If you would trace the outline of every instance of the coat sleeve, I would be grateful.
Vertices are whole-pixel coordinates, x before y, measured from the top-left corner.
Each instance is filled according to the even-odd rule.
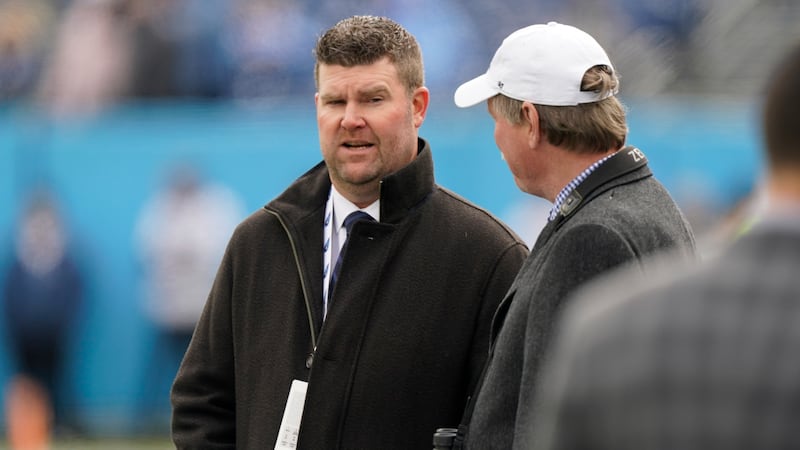
[[[491,340],[490,334],[493,316],[496,310],[511,286],[528,254],[528,249],[524,244],[518,242],[509,246],[505,251],[501,253],[493,270],[489,275],[483,297],[482,306],[474,336],[479,337],[473,341],[471,354],[468,392],[473,392],[482,372],[487,359]]]
[[[636,253],[628,241],[616,231],[600,225],[588,224],[565,230],[550,250],[545,262],[538,270],[539,278],[531,300],[525,338],[523,367],[516,421],[514,442],[527,442],[530,434],[536,432],[529,429],[530,420],[536,406],[534,394],[542,360],[553,333],[554,327],[564,306],[563,302],[577,287],[613,268],[636,261]]]
[[[172,438],[177,449],[234,449],[236,445],[234,363],[233,357],[231,308],[232,286],[232,274],[230,252],[230,247],[225,255],[198,323],[171,390],[172,416]]]

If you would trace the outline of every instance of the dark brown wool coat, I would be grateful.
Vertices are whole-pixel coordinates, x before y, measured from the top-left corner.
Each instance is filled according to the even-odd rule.
[[[330,184],[326,167],[322,163],[298,179],[283,194],[244,221],[234,233],[192,341],[173,387],[173,438],[178,448],[273,448],[292,379],[310,381],[298,443],[298,449],[429,449],[435,427],[457,425],[467,396],[476,382],[487,355],[491,317],[528,253],[523,243],[493,216],[434,183],[431,153],[426,141],[420,140],[420,154],[411,164],[383,180],[381,187],[381,223],[358,222],[349,235],[348,258],[343,266],[327,318],[322,325],[322,221]],[[313,349],[311,318],[317,347],[310,370],[306,364]]]

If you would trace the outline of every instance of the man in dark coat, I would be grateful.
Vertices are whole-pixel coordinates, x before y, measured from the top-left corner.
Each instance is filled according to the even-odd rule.
[[[7,387],[9,398],[24,398],[31,411],[41,411],[45,414],[40,418],[47,440],[54,429],[67,429],[78,425],[67,405],[74,400],[70,383],[66,382],[70,362],[69,357],[77,333],[85,297],[86,275],[79,265],[76,243],[54,191],[45,187],[34,190],[21,216],[13,248],[13,257],[0,282],[3,288],[0,292],[2,328],[7,335],[14,374]],[[9,416],[9,435],[25,437],[24,423],[36,419],[25,419],[25,415],[12,408],[6,411]],[[25,395],[25,391],[40,393],[33,396]],[[23,428],[17,428],[15,424],[22,424]]]
[[[798,124],[800,101],[800,46],[796,48],[779,67],[767,91],[763,128],[766,139],[767,175],[756,205],[761,205],[730,244],[713,258],[693,266],[662,257],[660,273],[642,278],[623,270],[582,290],[569,309],[552,348],[552,357],[543,371],[539,413],[529,426],[537,431],[526,439],[525,447],[540,449],[695,450],[800,449],[800,358],[800,131]]]
[[[618,265],[637,264],[647,255],[666,250],[680,251],[689,258],[694,254],[694,237],[689,225],[664,187],[654,178],[640,149],[625,145],[627,130],[623,105],[616,99],[618,80],[607,54],[593,38],[577,28],[553,22],[524,28],[508,36],[496,53],[487,73],[462,85],[455,93],[455,103],[463,108],[488,100],[488,109],[495,122],[495,140],[520,189],[553,202],[548,224],[542,230],[531,253],[498,310],[492,325],[492,351],[486,372],[460,427],[467,448],[479,450],[519,447],[519,438],[529,431],[522,428],[534,409],[536,381],[542,358],[565,297],[579,285]]]
[[[488,355],[490,319],[528,252],[519,238],[492,215],[435,184],[430,145],[417,136],[429,103],[429,92],[424,86],[420,51],[414,37],[390,19],[358,16],[341,21],[321,37],[316,48],[317,116],[324,163],[313,168],[274,200],[239,225],[230,242],[204,310],[172,389],[173,439],[178,448],[418,449],[431,447],[431,436],[437,425],[457,421]],[[369,217],[353,224],[347,219],[352,211]]]

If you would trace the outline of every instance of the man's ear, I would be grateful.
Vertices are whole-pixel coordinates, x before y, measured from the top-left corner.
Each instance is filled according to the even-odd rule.
[[[527,128],[529,144],[534,149],[539,143],[542,138],[539,120],[539,115],[535,106],[529,102],[523,102],[522,107],[523,126]]]
[[[419,128],[422,124],[426,116],[426,115],[430,101],[430,93],[427,87],[418,87],[412,95],[413,119],[415,127]]]

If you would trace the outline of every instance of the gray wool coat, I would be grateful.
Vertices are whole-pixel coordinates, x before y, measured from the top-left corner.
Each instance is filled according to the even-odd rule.
[[[178,449],[273,449],[293,379],[309,382],[297,444],[297,449],[429,449],[435,428],[457,422],[469,393],[473,390],[488,353],[490,320],[528,253],[524,244],[512,231],[486,211],[434,183],[431,149],[420,139],[418,158],[381,182],[381,222],[358,222],[350,232],[347,252],[325,322],[322,318],[323,217],[331,183],[324,163],[310,170],[268,205],[245,220],[233,234],[206,305],[172,389],[173,418],[172,437]]]
[[[561,215],[542,230],[531,253],[498,310],[492,325],[492,353],[482,385],[474,400],[474,408],[466,438],[466,447],[471,450],[510,449],[516,445],[515,437],[533,432],[522,428],[535,408],[534,392],[543,355],[566,297],[581,284],[611,269],[624,264],[640,264],[646,256],[662,251],[678,251],[692,259],[696,248],[694,238],[689,224],[667,191],[653,176],[648,166],[644,165],[621,175],[609,177],[599,169],[591,174],[582,184],[598,186],[586,194],[578,207],[567,216]],[[625,147],[615,158],[626,158],[632,147]],[[630,156],[642,157],[641,151]]]

